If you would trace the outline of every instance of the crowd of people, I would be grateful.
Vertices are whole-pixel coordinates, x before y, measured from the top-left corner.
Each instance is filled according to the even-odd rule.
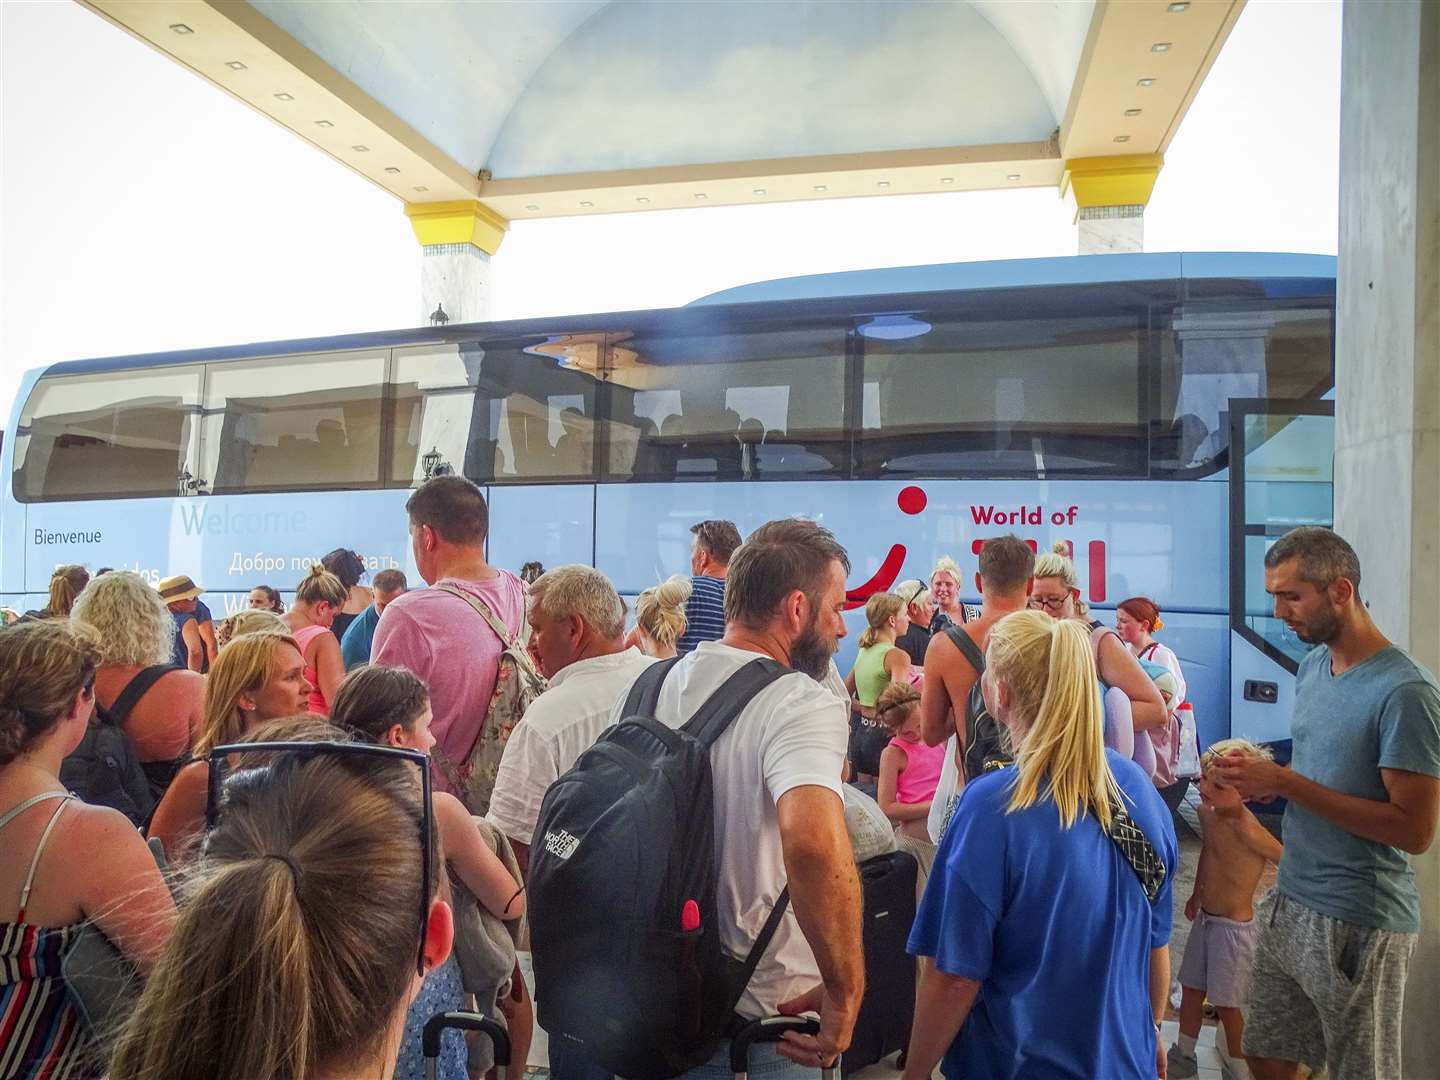
[[[772,1077],[816,1077],[850,1046],[873,963],[904,961],[918,980],[905,1077],[1191,1077],[1207,1000],[1219,1016],[1225,1075],[1279,1080],[1328,1066],[1332,1078],[1399,1077],[1401,995],[1419,927],[1419,900],[1406,856],[1429,848],[1440,812],[1440,689],[1431,675],[1381,635],[1360,598],[1356,553],[1329,529],[1299,528],[1270,547],[1265,578],[1279,617],[1314,648],[1300,667],[1291,764],[1278,766],[1263,747],[1228,739],[1196,754],[1183,664],[1160,640],[1161,610],[1145,596],[1122,601],[1109,627],[1086,609],[1066,547],[1039,554],[1014,536],[988,538],[979,552],[980,606],[963,604],[959,566],[942,558],[930,578],[867,597],[855,667],[844,677],[833,660],[846,629],[848,553],[824,527],[798,518],[769,522],[744,539],[730,521],[695,524],[690,571],[642,592],[631,611],[606,575],[588,566],[528,567],[524,578],[487,561],[488,505],[474,483],[443,475],[415,490],[405,507],[419,589],[391,570],[362,585],[364,562],[348,549],[330,553],[299,582],[288,608],[272,586],[252,589],[249,608],[214,625],[193,579],[59,568],[46,605],[0,635],[0,1078],[420,1077],[423,1022],[439,1011],[473,1008],[509,1027],[512,1068],[524,1069],[535,1015],[518,959],[535,857],[572,850],[537,830],[557,783],[623,719],[632,688],[658,662],[653,720],[676,730],[757,658],[780,665],[712,744],[711,766],[720,946],[737,960],[774,924],[710,1059],[686,1075],[729,1075],[728,1039],[738,1023],[774,1014],[817,1013],[819,1029],[753,1048],[750,1069]],[[908,853],[917,867],[908,959],[865,956],[861,933],[865,899],[852,808],[886,823],[885,849]],[[1203,847],[1191,896],[1172,898],[1179,859],[1173,811],[1196,779]],[[559,1080],[605,1080],[613,1071],[581,1040],[551,1036],[550,1071]],[[1180,968],[1179,1041],[1167,1047],[1158,1035],[1171,995],[1172,899],[1194,923]],[[484,1042],[447,1032],[436,1074],[463,1080],[495,1065]],[[1285,798],[1284,846],[1246,805]],[[97,952],[130,976],[105,982],[86,975]],[[1256,906],[1264,869],[1278,862],[1278,887]]]

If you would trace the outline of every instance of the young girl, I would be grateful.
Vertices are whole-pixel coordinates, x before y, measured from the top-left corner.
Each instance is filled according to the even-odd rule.
[[[436,741],[430,730],[432,714],[428,692],[419,679],[406,670],[372,665],[359,668],[345,678],[336,694],[330,720],[356,737],[373,743],[429,753]],[[524,899],[520,885],[482,837],[470,813],[454,796],[436,790],[432,797],[434,814],[447,866],[488,912],[504,920],[518,919],[524,912]],[[395,1080],[418,1079],[423,1073],[419,1035],[424,1022],[436,1012],[463,1008],[464,991],[458,960],[453,955],[424,981],[424,985],[407,1013],[404,1041],[394,1075]],[[517,1014],[510,1019],[513,1075],[522,1075],[530,1041],[529,1001],[516,998]],[[466,1080],[464,1043],[457,1033],[446,1033],[439,1075],[454,1080]],[[513,991],[523,993],[523,981],[517,980]]]
[[[929,747],[921,740],[920,694],[907,683],[892,683],[881,693],[876,705],[876,718],[893,736],[881,754],[877,800],[882,810],[895,825],[897,847],[910,852],[918,862],[917,897],[922,896],[936,849],[928,834],[927,818],[944,762],[946,744]]]

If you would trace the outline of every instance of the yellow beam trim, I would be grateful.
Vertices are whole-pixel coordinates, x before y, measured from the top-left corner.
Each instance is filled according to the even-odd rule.
[[[476,200],[457,200],[427,203],[406,203],[404,212],[409,217],[417,239],[422,246],[446,244],[471,244],[490,255],[496,254],[509,225],[508,220],[489,207]]]
[[[1066,161],[1060,188],[1061,197],[1072,192],[1078,209],[1114,206],[1147,205],[1164,159],[1160,154],[1080,158]]]

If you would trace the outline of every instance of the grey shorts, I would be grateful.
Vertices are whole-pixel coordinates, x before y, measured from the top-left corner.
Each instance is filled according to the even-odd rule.
[[[1255,958],[1243,1043],[1246,1056],[1305,1063],[1314,1071],[1325,1065],[1331,1077],[1347,1080],[1394,1080],[1401,1075],[1401,1024],[1405,978],[1418,935],[1359,926],[1325,916],[1286,896],[1275,893],[1256,916],[1263,928]]]
[[[1190,931],[1178,976],[1182,987],[1204,991],[1211,1004],[1219,1008],[1241,1008],[1247,1003],[1252,969],[1259,933],[1259,923],[1254,919],[1242,922],[1213,915],[1201,909],[1197,914]]]

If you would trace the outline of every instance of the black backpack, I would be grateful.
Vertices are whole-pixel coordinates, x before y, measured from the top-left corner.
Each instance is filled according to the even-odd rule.
[[[963,763],[966,783],[973,781],[990,767],[1010,761],[1002,742],[1000,726],[985,706],[979,678],[986,668],[985,655],[968,634],[958,626],[953,624],[945,628],[945,633],[978,674],[965,703],[963,720],[965,727],[964,736],[965,742]]]
[[[77,748],[61,762],[60,781],[89,805],[107,806],[118,810],[139,827],[147,822],[163,790],[157,793],[148,771],[139,761],[132,742],[122,727],[124,720],[146,691],[162,676],[175,668],[167,664],[146,668],[131,679],[108,709],[97,704],[85,735]],[[169,767],[175,763],[157,763]]]
[[[564,1040],[579,1054],[630,1080],[665,1080],[709,1060],[723,1037],[736,1005],[789,904],[788,888],[781,894],[748,956],[741,962],[720,948],[714,844],[715,823],[709,750],[755,695],[791,670],[772,660],[755,659],[730,677],[678,731],[653,718],[661,686],[676,659],[655,664],[642,673],[627,696],[621,722],[607,730],[545,793],[529,857],[528,900],[538,1019],[551,1038]],[[698,928],[683,930],[688,908],[692,919],[698,906]]]

